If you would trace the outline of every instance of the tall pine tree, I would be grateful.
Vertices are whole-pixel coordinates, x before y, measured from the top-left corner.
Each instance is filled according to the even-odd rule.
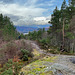
[[[68,6],[69,12],[68,10],[69,14],[71,20],[72,18],[72,16],[75,15],[75,0],[69,0],[69,8]]]
[[[57,7],[56,5],[56,8],[54,10],[52,16],[51,14],[51,18],[52,30],[55,31],[58,29],[60,29],[61,25],[60,27],[60,12]]]

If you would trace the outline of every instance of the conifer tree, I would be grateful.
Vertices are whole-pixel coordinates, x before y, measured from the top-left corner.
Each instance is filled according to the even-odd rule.
[[[4,15],[0,14],[0,28],[3,28],[3,16]]]
[[[64,45],[64,39],[65,33],[64,29],[67,19],[67,15],[66,11],[67,5],[65,0],[64,0],[61,7],[61,17],[62,21],[61,19],[62,28],[63,38],[63,47]]]
[[[52,30],[55,31],[61,27],[60,24],[60,12],[57,7],[56,5],[56,8],[54,10],[52,15],[51,16],[51,22],[50,22],[52,25]]]
[[[68,8],[69,12],[68,10],[69,14],[71,20],[72,18],[72,16],[75,15],[75,0],[69,0],[69,7]]]

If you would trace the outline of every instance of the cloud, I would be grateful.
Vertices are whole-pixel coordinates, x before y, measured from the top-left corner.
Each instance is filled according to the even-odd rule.
[[[48,20],[49,21],[51,17],[50,16],[50,12],[48,11],[52,11],[54,8],[53,9],[54,2],[57,0],[46,0],[48,1],[44,0],[46,1],[42,0],[38,1],[40,0],[0,0],[0,13],[4,13],[2,14],[9,16],[14,23],[14,25],[41,25],[48,24]]]
[[[44,17],[37,17],[33,19],[36,21],[45,21],[47,19]]]
[[[31,25],[36,23],[34,22],[34,20],[35,22],[34,17],[41,16],[44,14],[42,13],[48,10],[43,8],[38,8],[33,5],[30,7],[31,6],[27,7],[26,5],[24,6],[22,6],[18,4],[13,4],[15,3],[11,4],[6,4],[2,2],[0,4],[0,12],[4,14],[5,15],[9,16],[10,17],[13,22],[14,20],[14,24],[17,25],[21,25],[19,24],[24,25]],[[35,2],[36,1],[32,2],[34,5]]]
[[[50,19],[51,16],[47,17],[36,17],[34,18],[35,24],[40,25],[44,25],[49,23],[47,22],[51,20]]]

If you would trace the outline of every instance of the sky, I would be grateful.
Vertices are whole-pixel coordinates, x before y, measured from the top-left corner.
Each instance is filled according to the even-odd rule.
[[[60,9],[61,7],[61,3],[62,5],[63,0],[0,0],[0,13],[4,14],[2,15],[8,15],[6,16],[10,17],[11,21],[13,21],[14,25],[18,26],[18,25],[22,26],[27,25],[44,25],[48,24],[49,19],[50,21],[51,15],[56,6]],[[67,2],[69,1],[67,0],[66,0]]]

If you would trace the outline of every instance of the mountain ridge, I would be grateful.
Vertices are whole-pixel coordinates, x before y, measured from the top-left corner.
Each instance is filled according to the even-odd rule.
[[[34,31],[39,31],[37,30],[41,29],[45,28],[46,32],[51,25],[34,25],[36,26],[32,25],[34,26],[15,26],[17,31],[21,33],[26,33]]]

